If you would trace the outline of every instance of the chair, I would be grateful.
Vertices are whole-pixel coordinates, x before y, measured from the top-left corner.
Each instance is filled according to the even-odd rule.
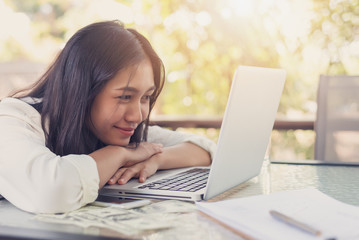
[[[321,75],[320,78],[318,90],[317,105],[317,118],[314,127],[316,133],[315,150],[315,159],[331,162],[359,162],[359,76],[342,76],[344,75],[333,76]]]

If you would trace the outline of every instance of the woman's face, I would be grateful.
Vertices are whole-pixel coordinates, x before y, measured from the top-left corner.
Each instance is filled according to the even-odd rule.
[[[90,126],[91,131],[104,143],[110,145],[115,145],[128,146],[130,139],[138,125],[148,117],[150,106],[150,99],[155,90],[154,77],[151,62],[146,58],[137,65],[133,65],[118,72],[114,78],[110,80],[96,97],[92,106],[90,115],[91,119]]]

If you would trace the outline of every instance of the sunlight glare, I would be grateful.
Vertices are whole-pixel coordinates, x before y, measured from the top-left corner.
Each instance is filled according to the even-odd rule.
[[[93,12],[93,14],[98,16],[102,18],[103,19],[118,19],[125,23],[126,24],[132,23],[134,21],[133,17],[133,13],[131,8],[121,3],[111,0],[104,0],[100,1],[96,1],[92,2],[91,3],[89,11]]]
[[[210,24],[212,20],[211,17],[211,16],[208,12],[204,11],[200,11],[202,12],[197,13],[195,17],[197,23],[202,26],[206,26]]]
[[[192,103],[192,98],[189,96],[187,96],[183,98],[183,101],[182,101],[185,106],[190,106]]]
[[[29,17],[25,14],[23,13],[19,13],[15,12],[1,0],[0,1],[0,29],[2,29],[2,31],[0,31],[0,39],[6,40],[7,39],[11,37],[15,39],[17,41],[25,44],[26,43],[30,28],[30,21]],[[8,23],[11,22],[11,24]]]
[[[224,19],[228,19],[231,18],[232,14],[231,9],[227,7],[225,8],[223,8],[220,13],[221,15]]]
[[[240,16],[244,17],[249,16],[253,14],[253,1],[247,0],[230,0],[229,2],[229,6],[233,6],[235,10],[234,10],[237,15]]]

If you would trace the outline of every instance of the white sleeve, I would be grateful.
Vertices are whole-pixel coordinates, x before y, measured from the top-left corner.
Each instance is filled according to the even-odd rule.
[[[211,140],[205,137],[189,133],[174,131],[162,128],[158,126],[150,126],[148,130],[148,142],[157,143],[163,144],[164,147],[172,146],[181,143],[185,142],[189,142],[194,144],[202,148],[208,152],[211,156],[211,159],[213,159],[216,148],[216,144]]]
[[[69,155],[61,157],[56,155],[45,146],[45,141],[40,123],[40,115],[36,112],[37,116],[32,112],[31,116],[27,115],[25,106],[25,112],[21,112],[24,106],[20,106],[17,102],[15,109],[11,106],[1,103],[0,112],[0,192],[6,199],[19,208],[26,211],[37,213],[50,213],[65,212],[77,209],[86,204],[95,200],[97,196],[99,187],[99,178],[96,163],[89,155]],[[29,104],[27,107],[35,111]]]

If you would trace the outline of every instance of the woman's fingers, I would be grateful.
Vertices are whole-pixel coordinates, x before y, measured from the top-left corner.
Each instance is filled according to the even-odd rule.
[[[115,184],[127,169],[128,168],[119,168],[113,176],[109,179],[108,184]]]
[[[152,176],[158,169],[158,165],[155,161],[147,160],[148,161],[141,162],[129,167],[124,167],[119,169],[115,174],[109,181],[109,184],[113,184],[117,182],[119,184],[126,184],[130,179],[134,178],[138,178],[141,183],[145,182],[146,181],[148,177]]]
[[[118,180],[118,184],[125,184],[132,178],[138,177],[139,175],[139,166],[135,165],[133,166],[125,169],[125,170]]]
[[[146,169],[142,169],[139,174],[139,181],[140,183],[144,183],[149,176],[149,174]],[[150,175],[151,176],[153,173]]]

